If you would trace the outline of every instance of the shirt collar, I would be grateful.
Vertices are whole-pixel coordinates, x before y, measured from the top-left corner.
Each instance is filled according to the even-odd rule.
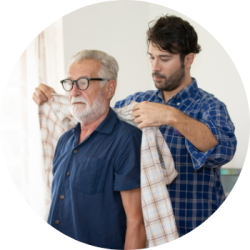
[[[158,89],[156,92],[156,94],[160,99],[164,104],[163,92],[162,91]]]
[[[113,130],[117,119],[117,115],[112,108],[109,108],[109,112],[105,119],[102,122],[95,130],[96,131],[98,131],[100,133],[111,134]]]
[[[192,78],[192,82],[187,86],[171,98],[169,101],[172,100],[179,100],[179,99],[183,100],[185,99],[198,89],[198,86],[195,78]],[[160,99],[161,98],[163,101],[163,92],[159,90],[156,91],[159,93],[157,93]]]

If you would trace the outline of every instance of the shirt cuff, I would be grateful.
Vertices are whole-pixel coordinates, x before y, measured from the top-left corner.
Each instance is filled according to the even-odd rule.
[[[191,157],[193,164],[194,169],[197,170],[201,168],[204,164],[206,160],[213,151],[219,144],[220,142],[220,138],[218,129],[213,122],[214,121],[210,121],[198,120],[201,122],[205,124],[215,136],[219,142],[219,143],[209,150],[202,152],[200,151],[196,148],[194,146],[189,140],[185,139],[185,144],[188,151]]]
[[[133,183],[131,180],[132,178],[131,177],[129,178],[122,175],[116,174],[115,172],[115,180],[114,187],[114,191],[123,191],[135,189],[140,187],[140,177],[138,178],[137,176],[136,180],[134,177]]]

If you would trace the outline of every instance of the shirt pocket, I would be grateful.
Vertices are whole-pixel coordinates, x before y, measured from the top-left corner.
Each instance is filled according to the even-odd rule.
[[[96,158],[84,157],[80,159],[76,159],[74,166],[74,169],[72,169],[72,179],[71,186],[79,191],[86,194],[101,193],[103,192],[105,184],[107,177],[109,166],[109,161],[104,159]]]

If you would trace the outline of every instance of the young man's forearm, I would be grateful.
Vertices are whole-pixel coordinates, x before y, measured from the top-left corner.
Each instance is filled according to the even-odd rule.
[[[158,127],[164,125],[170,125],[177,129],[181,134],[185,137],[200,151],[204,152],[212,148],[219,143],[214,135],[206,125],[188,116],[179,110],[175,108],[168,105],[156,103],[148,102],[144,101],[135,105],[133,109],[133,116],[135,117],[135,121],[138,125],[138,128],[151,127]]]
[[[194,145],[199,151],[204,152],[212,148],[218,144],[218,140],[217,139],[207,126],[203,123],[196,120],[186,115],[180,111],[176,109],[174,112],[175,113],[169,124],[175,128]]]

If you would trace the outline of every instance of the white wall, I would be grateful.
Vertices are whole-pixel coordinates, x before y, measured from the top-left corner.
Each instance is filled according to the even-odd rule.
[[[64,31],[64,42],[65,62],[67,66],[71,56],[84,49],[95,49],[102,50],[115,57],[118,62],[120,67],[118,81],[118,87],[112,103],[125,97],[137,91],[141,91],[151,89],[153,85],[150,80],[150,72],[148,66],[146,40],[146,33],[149,16],[149,8],[148,4],[137,2],[107,2],[89,6],[78,10],[63,17]]]
[[[115,96],[112,101],[112,105],[118,100],[122,99],[133,93],[150,89],[155,89],[152,79],[148,61],[146,39],[146,32],[149,22],[159,16],[167,13],[176,15],[190,22],[197,32],[202,49],[201,53],[197,55],[191,70],[191,75],[197,79],[199,87],[213,94],[227,105],[228,110],[236,128],[236,134],[238,141],[238,145],[236,154],[233,160],[228,164],[223,167],[232,168],[242,168],[246,155],[248,145],[249,129],[249,113],[246,95],[243,84],[233,63],[225,51],[217,41],[204,29],[190,18],[163,6],[142,2],[118,1],[120,2],[108,2],[92,5],[73,12],[63,17],[64,37],[65,70],[71,57],[79,51],[85,49],[95,49],[102,50],[115,57],[119,64],[120,68],[118,80],[118,87]]]

